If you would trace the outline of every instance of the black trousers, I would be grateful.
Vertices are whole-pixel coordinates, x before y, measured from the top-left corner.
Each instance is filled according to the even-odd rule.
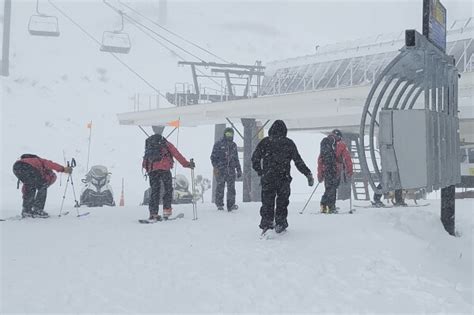
[[[164,187],[163,196],[163,209],[171,209],[172,197],[173,193],[172,180],[172,175],[170,170],[155,170],[149,173],[149,178],[151,191],[149,204],[149,208],[150,214],[158,214],[159,209],[160,193],[161,183],[163,183],[163,189]]]
[[[224,193],[226,183],[227,185],[227,194],[226,203],[228,210],[235,205],[235,200],[236,192],[235,188],[236,174],[229,174],[225,172],[221,171],[216,177],[217,186],[216,187],[216,191],[215,202],[216,206],[220,207],[224,207]]]
[[[13,172],[18,179],[23,183],[22,194],[23,192],[23,211],[31,212],[32,210],[36,211],[43,210],[44,208],[47,196],[47,190],[48,186],[46,182],[42,177],[39,171],[35,168],[29,164],[17,160],[13,166]]]
[[[290,186],[291,180],[276,180],[270,181],[263,178],[261,182],[262,186],[261,194],[262,204],[260,211],[261,219],[260,228],[264,229],[272,227],[274,220],[276,225],[282,225],[286,227],[288,226],[287,220],[289,199],[291,193]]]
[[[321,200],[320,204],[329,207],[329,209],[335,209],[336,207],[336,203],[337,189],[339,185],[339,181],[326,181],[326,179],[324,183],[325,185],[325,191],[321,199]]]

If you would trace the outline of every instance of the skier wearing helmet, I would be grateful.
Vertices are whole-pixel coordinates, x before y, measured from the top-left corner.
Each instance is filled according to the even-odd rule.
[[[322,213],[336,213],[336,197],[337,189],[340,183],[342,175],[346,179],[352,177],[353,171],[353,167],[351,157],[348,149],[342,138],[342,132],[338,129],[334,129],[331,133],[321,141],[321,145],[320,154],[318,158],[318,180],[320,183],[324,181],[325,185],[325,190],[320,203]]]

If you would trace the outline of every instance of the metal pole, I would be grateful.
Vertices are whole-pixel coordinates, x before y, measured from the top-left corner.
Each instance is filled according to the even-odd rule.
[[[10,35],[11,13],[11,0],[5,0],[4,9],[3,35],[2,53],[2,57],[1,76],[9,76],[9,57],[10,39]]]
[[[443,225],[445,229],[450,235],[455,236],[455,187],[456,186],[452,185],[441,189],[441,220]]]
[[[86,167],[86,171],[89,171],[89,167],[90,151],[91,143],[92,127],[92,121],[90,121],[89,126],[88,126],[90,130],[89,139],[88,148],[87,163]]]
[[[307,206],[311,200],[320,183],[319,181],[311,194],[302,210],[298,213],[302,214],[303,214],[303,213],[305,210]]]

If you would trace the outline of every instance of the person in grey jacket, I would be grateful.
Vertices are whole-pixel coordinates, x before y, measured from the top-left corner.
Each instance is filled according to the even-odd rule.
[[[236,210],[238,207],[235,203],[235,198],[236,194],[235,189],[235,184],[236,178],[240,178],[242,175],[241,167],[238,155],[237,144],[233,141],[234,131],[232,128],[225,128],[223,137],[217,142],[214,145],[210,159],[214,170],[214,174],[217,182],[215,202],[218,210],[224,210],[224,193],[226,183],[227,185],[227,196],[226,205],[228,211]]]

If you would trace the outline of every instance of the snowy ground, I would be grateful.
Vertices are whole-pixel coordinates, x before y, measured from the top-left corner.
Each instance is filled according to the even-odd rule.
[[[217,212],[211,204],[199,204],[199,221],[193,221],[191,206],[178,206],[175,212],[185,212],[185,219],[149,225],[139,225],[136,220],[148,215],[145,207],[93,208],[89,217],[77,218],[73,215],[57,218],[1,222],[1,294],[0,313],[52,313],[187,312],[267,312],[394,313],[472,313],[473,245],[473,201],[457,200],[457,228],[461,236],[455,239],[444,232],[439,219],[439,200],[432,200],[430,207],[395,209],[357,209],[356,215],[315,215],[316,201],[304,215],[297,214],[303,204],[290,204],[289,232],[270,240],[260,240],[257,224],[259,204],[244,204],[235,213]],[[16,215],[15,211],[3,209],[2,216]],[[49,209],[53,215],[58,209]],[[349,206],[341,203],[343,209]]]

